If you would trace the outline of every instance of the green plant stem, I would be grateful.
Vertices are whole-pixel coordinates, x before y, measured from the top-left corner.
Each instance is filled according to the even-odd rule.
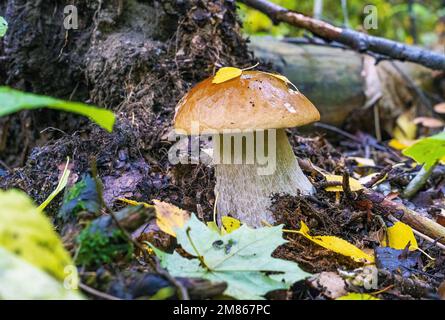
[[[190,235],[190,228],[187,228],[186,232],[188,239],[196,254],[199,260],[203,267],[209,271],[211,271],[211,270],[205,262],[203,257],[199,252],[194,244],[194,243]]]
[[[425,184],[428,179],[431,175],[436,165],[437,164],[435,164],[428,169],[426,169],[424,165],[419,172],[417,174],[410,182],[406,187],[403,193],[403,197],[408,199],[413,197]]]

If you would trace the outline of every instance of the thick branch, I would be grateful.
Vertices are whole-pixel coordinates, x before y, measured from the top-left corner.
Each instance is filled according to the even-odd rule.
[[[318,36],[327,40],[340,42],[360,52],[371,52],[389,57],[397,60],[414,62],[436,70],[445,70],[445,56],[443,55],[413,46],[405,45],[401,43],[383,38],[368,35],[363,33],[348,29],[340,28],[319,20],[311,18],[299,13],[291,11],[265,0],[240,0],[241,2],[266,14],[275,22],[285,22],[307,30]]]

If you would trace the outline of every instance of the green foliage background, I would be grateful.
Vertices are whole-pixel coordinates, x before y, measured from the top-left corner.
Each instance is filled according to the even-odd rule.
[[[372,1],[354,0],[348,0],[347,4],[350,27],[357,30],[362,29],[362,24],[366,15],[363,13],[365,5],[376,5],[378,13],[378,30],[369,30],[370,34],[381,36],[395,40],[408,43],[412,43],[413,39],[409,32],[410,28],[410,17],[408,0],[376,0]],[[418,42],[425,45],[429,45],[437,43],[437,33],[441,32],[439,24],[440,18],[445,19],[445,0],[414,0],[413,13],[415,17],[418,37]],[[275,27],[269,18],[263,14],[240,3],[240,14],[244,23],[244,30],[247,34],[254,35],[270,35],[292,37],[303,35],[303,31],[283,23]],[[344,19],[341,4],[341,0],[323,0],[323,20],[327,21],[339,26],[344,26]],[[314,0],[269,0],[288,9],[294,10],[305,14],[311,16],[313,15]]]

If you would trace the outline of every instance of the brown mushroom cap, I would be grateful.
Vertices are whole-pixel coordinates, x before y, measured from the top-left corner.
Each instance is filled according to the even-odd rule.
[[[177,105],[174,123],[175,130],[182,130],[192,135],[192,121],[199,123],[199,133],[211,130],[222,133],[224,129],[233,129],[248,130],[296,127],[311,123],[320,119],[320,114],[313,104],[301,93],[288,87],[287,83],[269,74],[257,71],[244,71],[241,76],[218,84],[213,84],[211,77],[199,83],[186,94]]]

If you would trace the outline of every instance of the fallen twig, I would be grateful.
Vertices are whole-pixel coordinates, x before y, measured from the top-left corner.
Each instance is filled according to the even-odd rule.
[[[389,165],[385,167],[376,175],[368,182],[365,184],[363,185],[367,188],[371,188],[378,182],[384,178],[393,168],[393,166],[391,165]]]
[[[239,0],[243,3],[262,12],[271,18],[274,23],[283,22],[305,29],[322,38],[344,44],[362,53],[368,52],[380,54],[397,60],[414,62],[436,70],[445,70],[445,56],[440,54],[417,47],[404,44],[383,38],[372,36],[353,30],[334,26],[326,22],[306,16],[300,13],[294,12],[266,0]]]
[[[120,298],[113,296],[103,292],[97,290],[82,283],[79,283],[79,288],[85,292],[86,292],[98,298],[106,300],[121,300]]]

